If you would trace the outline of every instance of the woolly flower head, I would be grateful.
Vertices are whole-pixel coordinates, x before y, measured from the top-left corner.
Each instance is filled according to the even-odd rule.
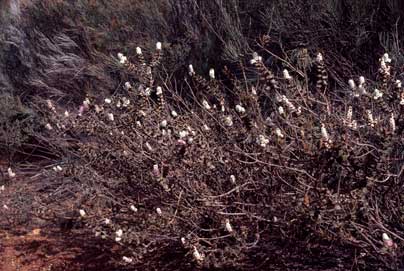
[[[351,89],[352,90],[356,90],[356,85],[353,79],[350,79],[348,82],[349,86]]]
[[[210,131],[210,127],[206,124],[205,123],[202,127],[204,131]]]
[[[136,54],[138,55],[142,55],[142,49],[140,47],[136,47]]]
[[[156,50],[162,50],[162,43],[161,42],[157,42],[156,45]]]
[[[383,93],[377,89],[375,89],[373,94],[373,98],[376,100],[377,100],[383,96]]]
[[[372,111],[370,110],[366,110],[365,113],[366,111],[366,115],[370,126],[373,127],[374,127],[375,123],[376,123],[373,117]]]
[[[392,59],[391,61],[391,58],[390,58],[388,53],[385,53],[382,58],[382,60],[386,63],[391,63]]]
[[[191,63],[188,67],[190,77],[191,76],[195,75],[195,72],[192,64]]]
[[[252,95],[257,96],[257,89],[254,87],[252,87],[251,92]]]
[[[264,148],[266,147],[269,142],[269,139],[263,135],[259,135],[256,142],[257,142],[257,144]]]
[[[65,117],[69,117],[69,115],[70,115],[68,111],[65,111],[64,114]]]
[[[278,109],[278,113],[281,115],[283,115],[285,112],[283,107],[281,106],[279,106]]]
[[[356,96],[359,96],[359,94],[366,95],[366,93],[367,93],[365,88],[363,84],[361,84],[361,86],[360,84],[358,88],[359,92],[360,93],[355,93]]]
[[[159,208],[156,208],[156,210],[157,214],[161,216],[162,215],[162,211],[161,208],[157,207]]]
[[[348,107],[347,116],[347,120],[350,122],[352,118],[353,112],[352,106],[350,106]]]
[[[324,140],[328,141],[330,140],[329,137],[327,130],[325,127],[325,126],[322,122],[321,127],[321,134]]]
[[[125,82],[124,87],[127,91],[128,90],[132,89],[132,84],[131,86],[130,82]]]
[[[394,246],[394,243],[387,233],[383,233],[382,235],[382,239],[384,244],[384,246],[389,248]]]
[[[115,233],[117,237],[122,237],[123,233],[123,231],[124,230],[120,229],[115,232]]]
[[[143,95],[148,96],[150,96],[151,90],[148,86],[145,90],[144,88]]]
[[[287,69],[284,69],[283,71],[283,75],[284,79],[288,80],[292,79],[292,78],[289,73]]]
[[[161,96],[163,92],[162,87],[158,86],[156,89],[156,95],[160,96],[160,94]]]
[[[133,212],[137,212],[139,210],[133,205],[131,205],[130,208]]]
[[[82,104],[87,107],[91,104],[90,100],[87,96],[87,99],[86,97]]]
[[[279,103],[281,103],[283,100],[282,96],[280,94],[276,93],[275,96],[276,101]]]
[[[262,62],[262,57],[257,54],[259,53],[255,52],[253,53],[253,57],[250,61],[251,64],[254,64],[258,62]]]
[[[82,209],[81,210],[80,208],[79,213],[81,217],[85,217],[86,216],[86,212]]]
[[[202,262],[204,258],[203,254],[200,253],[194,245],[193,247],[194,251],[193,252],[193,256],[196,261],[200,263],[201,262]]]
[[[323,55],[320,53],[318,53],[316,57],[316,62],[320,63],[323,62]]]
[[[296,113],[299,115],[301,115],[302,111],[302,107],[300,106],[298,106]]]
[[[225,228],[227,232],[232,233],[233,231],[233,229],[230,223],[230,220],[229,219],[225,219]]]
[[[171,115],[174,119],[175,118],[178,116],[178,113],[174,110],[171,111]]]
[[[211,108],[211,107],[207,101],[205,100],[204,99],[202,103],[203,107],[207,110],[210,110]]]
[[[230,175],[230,182],[233,184],[237,183],[236,182],[236,177],[234,175]]]
[[[241,114],[243,114],[247,111],[246,110],[242,105],[236,105],[235,109],[236,111],[237,112]]]
[[[9,178],[14,178],[16,175],[13,171],[11,167],[9,167],[7,171]]]
[[[160,177],[160,170],[158,165],[156,163],[154,166],[153,164],[153,168],[152,172],[153,176],[157,178]]]
[[[120,53],[117,54],[120,64],[125,64],[127,62],[127,58],[124,54]]]
[[[114,115],[112,113],[108,113],[108,115],[107,115],[109,120],[112,121],[114,121]]]
[[[107,104],[111,104],[112,100],[109,98],[107,98],[103,101]]]
[[[130,101],[127,97],[123,97],[122,100],[122,106],[124,107],[128,107],[130,105]]]
[[[285,103],[287,107],[290,111],[295,112],[296,110],[296,108],[284,94],[282,97],[283,102]]]
[[[215,79],[215,71],[212,67],[209,71],[209,76],[211,79]]]
[[[224,119],[224,124],[228,127],[234,126],[233,125],[233,121],[231,116],[226,116]]]
[[[276,128],[275,130],[275,134],[280,138],[284,138],[284,136],[280,128]]]
[[[187,130],[183,130],[179,132],[179,136],[181,139],[186,137],[190,134],[189,133]]]
[[[145,145],[148,150],[148,151],[152,152],[153,150],[153,149],[148,141],[147,143],[146,141]]]
[[[46,102],[47,102],[47,107],[53,111],[55,110],[55,108],[51,100],[48,99]]]
[[[63,171],[62,167],[58,165],[59,166],[56,166],[52,168],[55,172],[59,172]]]
[[[49,130],[53,130],[53,128],[50,123],[47,123],[45,126],[46,129]]]
[[[124,262],[129,264],[133,262],[133,259],[129,257],[123,256],[122,259]]]
[[[401,88],[402,86],[402,84],[401,80],[396,80],[395,85],[397,88]]]
[[[364,76],[360,76],[359,79],[359,83],[360,85],[364,85],[365,83],[365,77]]]
[[[168,124],[167,120],[162,120],[160,124],[160,127],[165,128],[166,128]]]

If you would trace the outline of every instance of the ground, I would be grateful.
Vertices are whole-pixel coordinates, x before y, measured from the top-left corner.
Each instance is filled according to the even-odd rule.
[[[49,229],[43,230],[36,228],[24,234],[22,229],[11,233],[8,231],[0,230],[0,271],[58,271],[67,270],[71,271],[88,270],[88,271],[95,270],[99,271],[106,270],[114,270],[114,268],[108,265],[106,261],[110,256],[109,249],[100,247],[95,244],[83,244],[82,238],[77,238],[74,232],[62,232],[58,229]]]

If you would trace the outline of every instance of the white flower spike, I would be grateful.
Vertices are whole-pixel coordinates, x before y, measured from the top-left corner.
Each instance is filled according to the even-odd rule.
[[[188,68],[189,68],[189,75],[191,76],[195,75],[195,72],[192,64],[190,64]]]
[[[132,87],[130,83],[131,82],[125,82],[124,86],[127,91],[131,89],[132,89]]]
[[[10,166],[7,171],[8,173],[9,178],[15,178],[16,176],[16,172],[15,174]]]
[[[194,249],[193,254],[193,256],[197,262],[202,262],[204,257],[203,256],[200,252],[199,254],[199,252],[195,246],[192,248]]]
[[[156,50],[162,50],[162,43],[161,42],[157,42],[156,45]]]
[[[230,221],[231,220],[227,219],[225,221],[225,227],[227,232],[232,233],[233,231],[233,229],[230,223]]]
[[[353,79],[350,79],[348,82],[349,86],[351,89],[352,90],[356,90],[356,85]]]
[[[316,62],[321,63],[319,62],[323,62],[323,55],[320,53],[318,53],[316,57]]]
[[[171,112],[171,116],[174,118],[175,118],[179,115],[178,114],[176,111],[172,110]]]
[[[122,237],[123,233],[122,229],[120,229],[115,232],[115,233],[117,237]]]
[[[125,256],[123,256],[122,259],[124,262],[129,264],[133,262],[133,259]]]
[[[209,75],[211,79],[215,79],[215,71],[212,67],[209,71]]]
[[[238,113],[243,114],[247,111],[246,110],[242,105],[236,105],[235,109]]]
[[[229,127],[233,126],[233,122],[231,116],[226,116],[224,119],[224,124],[228,127]]]
[[[139,210],[133,205],[131,205],[130,208],[133,212],[137,212]]]
[[[158,86],[156,89],[156,95],[160,96],[160,94],[161,96],[163,92],[162,87]]]
[[[203,100],[202,105],[203,103],[203,107],[207,110],[210,110],[211,108],[211,107],[207,101],[205,100]]]
[[[382,60],[386,63],[391,63],[392,59],[391,61],[391,58],[390,58],[388,53],[385,53],[382,58]]]
[[[387,233],[383,233],[382,235],[383,243],[385,247],[390,248],[394,246],[394,242],[393,241],[389,236]]]
[[[283,72],[284,79],[288,80],[292,79],[292,78],[289,73],[287,69],[284,69]]]
[[[86,212],[82,209],[80,209],[79,212],[80,216],[84,218],[86,216]]]

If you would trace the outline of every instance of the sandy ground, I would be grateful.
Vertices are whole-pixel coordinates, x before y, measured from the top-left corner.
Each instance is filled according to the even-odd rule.
[[[76,237],[75,232],[66,232],[50,231],[46,232],[38,228],[24,234],[10,234],[10,232],[0,230],[0,271],[60,271],[64,270],[71,271],[75,271],[84,270],[88,271],[117,270],[106,262],[112,257],[109,254],[111,247],[101,247],[94,243],[83,244],[83,239]]]

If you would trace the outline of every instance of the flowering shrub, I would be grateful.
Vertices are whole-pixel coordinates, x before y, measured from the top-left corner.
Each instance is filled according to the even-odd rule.
[[[189,65],[188,88],[180,91],[158,68],[164,53],[163,45],[157,42],[155,51],[147,58],[139,47],[134,57],[128,57],[120,52],[114,60],[128,79],[116,94],[106,97],[87,97],[77,109],[67,111],[49,100],[38,101],[38,110],[42,112],[47,135],[47,148],[60,158],[41,172],[41,184],[48,184],[41,194],[39,208],[35,211],[43,217],[72,217],[79,228],[101,239],[112,240],[121,246],[121,264],[138,267],[175,269],[179,265],[186,269],[199,267],[212,268],[297,267],[294,257],[309,250],[322,255],[336,253],[343,262],[324,263],[346,267],[353,265],[351,257],[357,250],[356,266],[366,266],[368,261],[378,259],[382,266],[394,268],[402,264],[402,240],[403,236],[401,209],[403,173],[403,127],[404,93],[400,81],[395,79],[388,54],[380,57],[379,82],[373,82],[362,77],[349,80],[347,89],[330,89],[324,55],[319,53],[313,60],[313,67],[317,76],[314,82],[298,69],[289,65],[280,76],[268,69],[257,52],[242,68],[250,71],[246,78],[239,78],[226,69],[221,74],[222,80],[212,68],[207,79]],[[340,243],[349,247],[349,251],[338,249]],[[284,245],[293,247],[285,250]]]
[[[0,185],[1,212],[6,218],[0,225],[10,227],[21,223],[21,217],[30,216],[59,225],[74,234],[111,246],[111,261],[122,269],[194,270],[199,269],[306,269],[314,266],[318,269],[397,269],[403,266],[403,128],[404,93],[400,78],[400,60],[385,53],[377,60],[378,70],[374,80],[359,76],[340,79],[347,74],[345,65],[337,76],[328,63],[337,63],[335,54],[325,52],[312,55],[306,47],[294,50],[291,55],[272,52],[282,41],[273,41],[285,25],[278,15],[272,25],[275,37],[263,36],[254,47],[259,53],[244,54],[249,48],[241,26],[244,18],[232,17],[220,2],[190,1],[188,6],[179,1],[168,5],[184,16],[186,35],[163,43],[157,42],[152,52],[143,45],[157,38],[156,28],[164,32],[175,32],[162,17],[141,13],[146,25],[154,25],[146,40],[137,42],[139,23],[125,1],[110,2],[89,10],[98,1],[83,1],[90,25],[102,25],[96,30],[79,25],[83,10],[57,0],[50,5],[43,2],[33,9],[30,20],[37,23],[35,29],[29,22],[27,32],[8,30],[6,50],[19,73],[7,71],[7,84],[14,87],[32,109],[28,114],[15,113],[4,97],[3,115],[1,140],[3,149],[9,152],[18,149],[31,160],[6,166]],[[216,54],[240,64],[218,70],[204,66],[207,52],[198,50],[204,40],[210,52],[217,46],[206,30],[218,16],[226,22],[217,21],[219,33],[214,34],[227,45]],[[23,177],[27,177],[16,193],[8,194],[9,185],[18,183]],[[201,4],[204,11],[217,11],[221,16],[199,14]],[[183,39],[189,41],[192,37],[197,45],[194,53]],[[294,24],[290,25],[291,39],[298,39]],[[188,58],[204,64],[190,63],[183,65]],[[316,37],[320,45],[331,41]],[[325,22],[323,31],[318,31],[321,35],[330,27]],[[263,5],[253,1],[247,7]],[[199,15],[207,25],[198,23]],[[117,5],[116,10],[109,10],[110,5]],[[359,59],[365,65],[370,59]],[[64,13],[64,20],[56,20]]]

